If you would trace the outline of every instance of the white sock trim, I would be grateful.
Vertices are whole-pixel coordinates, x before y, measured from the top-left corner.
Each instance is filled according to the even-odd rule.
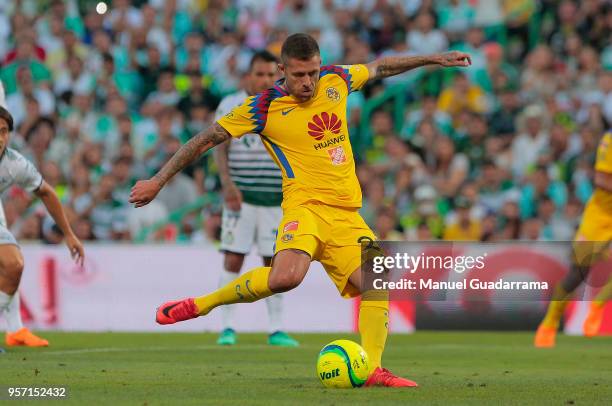
[[[275,294],[266,298],[266,302],[268,311],[269,321],[269,332],[272,333],[283,330],[283,324],[282,320],[283,312],[283,298],[281,294]]]
[[[20,310],[20,296],[18,290],[12,297],[12,299],[4,310],[3,314],[7,323],[7,332],[15,332],[19,330],[23,327]]]
[[[1,312],[7,307],[11,300],[13,296],[11,295],[6,294],[5,292],[0,291],[0,312]]]

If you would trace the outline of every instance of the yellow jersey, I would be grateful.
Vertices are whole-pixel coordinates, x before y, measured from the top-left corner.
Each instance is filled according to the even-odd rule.
[[[250,133],[256,133],[260,135],[267,150],[282,171],[283,209],[293,208],[312,201],[345,208],[361,208],[361,190],[355,171],[355,165],[347,127],[347,98],[350,93],[363,87],[369,77],[366,65],[332,65],[321,67],[319,80],[312,99],[301,103],[281,87],[282,79],[272,88],[248,98],[216,122],[235,138]]]
[[[608,131],[601,139],[598,147],[595,168],[596,171],[612,174],[612,131]],[[612,213],[612,193],[598,188],[596,188],[592,198],[592,202]]]
[[[466,229],[462,228],[458,223],[450,224],[446,229],[442,238],[447,241],[479,241],[482,233],[481,228],[481,224],[477,221],[470,221],[469,227]]]

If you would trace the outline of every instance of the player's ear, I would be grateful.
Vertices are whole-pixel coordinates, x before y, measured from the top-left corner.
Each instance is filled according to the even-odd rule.
[[[283,63],[279,63],[278,66],[278,71],[282,74],[280,75],[285,76],[285,65]]]

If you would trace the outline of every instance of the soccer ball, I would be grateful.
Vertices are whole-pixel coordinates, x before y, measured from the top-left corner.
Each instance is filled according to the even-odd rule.
[[[330,388],[350,388],[362,386],[367,380],[369,373],[369,361],[366,353],[361,346],[354,342],[349,340],[336,340],[323,347],[319,354],[317,362],[317,373],[323,385]]]

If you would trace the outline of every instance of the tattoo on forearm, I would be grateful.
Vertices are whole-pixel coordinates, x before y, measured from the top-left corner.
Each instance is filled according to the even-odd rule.
[[[383,78],[399,74],[409,70],[433,63],[430,57],[416,56],[414,57],[387,57],[379,60],[376,66],[375,78]]]
[[[154,177],[162,186],[177,173],[186,167],[198,157],[211,148],[225,141],[230,138],[230,134],[222,127],[219,124],[215,123],[204,131],[198,134],[192,138],[178,150]]]

